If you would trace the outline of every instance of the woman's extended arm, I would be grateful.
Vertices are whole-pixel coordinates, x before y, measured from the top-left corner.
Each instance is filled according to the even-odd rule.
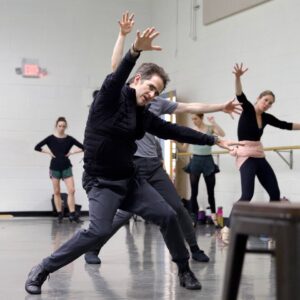
[[[242,87],[241,78],[240,78],[248,69],[249,68],[243,69],[243,63],[240,64],[240,65],[236,63],[234,66],[234,69],[232,73],[235,75],[235,92],[237,96],[243,95],[242,94],[243,92]]]
[[[212,125],[213,129],[213,133],[221,137],[224,137],[225,135],[225,133],[223,129],[218,125],[213,116],[208,116],[207,119]]]
[[[126,12],[122,14],[122,17],[120,21],[118,21],[120,28],[119,34],[116,42],[114,47],[111,59],[111,66],[113,71],[115,71],[123,57],[124,47],[126,36],[126,35],[130,33],[134,25],[134,13],[129,16],[129,12]]]

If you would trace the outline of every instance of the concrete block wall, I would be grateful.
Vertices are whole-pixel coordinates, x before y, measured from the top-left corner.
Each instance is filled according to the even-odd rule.
[[[92,92],[110,71],[110,55],[118,32],[117,21],[122,11],[129,9],[136,13],[136,30],[153,24],[162,33],[157,42],[163,47],[162,53],[143,53],[143,60],[151,60],[162,65],[169,73],[172,80],[168,89],[176,89],[179,102],[221,102],[234,97],[234,79],[231,73],[233,64],[242,61],[249,67],[249,72],[243,77],[244,89],[248,97],[253,101],[262,89],[273,89],[278,99],[270,112],[284,120],[299,121],[299,109],[298,93],[300,73],[300,42],[298,33],[300,4],[295,0],[274,0],[206,26],[202,24],[202,0],[197,15],[197,41],[190,38],[191,18],[191,2],[175,0],[151,1],[127,0],[105,1],[91,0],[87,1],[77,0],[52,1],[46,0],[3,0],[0,4],[0,134],[1,140],[0,155],[1,159],[0,186],[1,190],[0,211],[46,211],[50,209],[51,184],[48,177],[49,158],[33,151],[34,145],[47,135],[52,133],[55,119],[62,114],[67,118],[70,126],[67,132],[82,141],[84,127]],[[217,204],[224,207],[226,216],[229,212],[233,202],[239,198],[240,192],[239,176],[232,157],[222,155],[220,163],[221,172],[217,176],[216,194]],[[300,164],[300,152],[294,151],[294,169],[290,171],[274,152],[266,154],[277,175],[282,193],[295,202],[300,200],[299,172]],[[15,74],[15,68],[19,67],[23,57],[39,59],[40,66],[47,68],[49,75],[41,79],[25,79]],[[265,146],[290,145],[299,144],[299,132],[287,132],[268,127],[265,131],[263,142]],[[77,201],[87,210],[87,199],[80,182],[82,170],[81,155],[72,157],[77,191]],[[215,114],[216,119],[226,130],[227,137],[236,138],[237,117],[233,122],[227,115]],[[258,183],[254,199],[258,201],[267,201],[267,196]],[[202,206],[206,205],[205,187],[201,181],[199,201]],[[190,193],[188,182],[185,176],[186,194]]]
[[[81,141],[83,141],[84,127],[93,90],[98,87],[110,70],[110,57],[118,32],[117,20],[126,9],[136,12],[137,29],[149,26],[150,17],[147,2],[135,0],[124,1],[72,0],[55,1],[45,0],[2,0],[0,4],[0,136],[1,143],[0,152],[1,161],[0,184],[1,195],[0,211],[49,211],[51,207],[50,202],[52,187],[48,172],[50,158],[33,150],[36,143],[53,132],[54,123],[58,116],[65,116],[69,123],[68,133]],[[39,79],[25,79],[15,73],[15,68],[20,67],[22,58],[37,58],[41,66],[47,68],[49,76]],[[76,186],[76,200],[84,209],[88,208],[86,195],[81,186],[82,162],[82,155],[71,156],[74,169],[74,175]],[[135,37],[133,32],[126,46],[127,48]],[[144,54],[142,60],[149,60],[149,55]],[[66,189],[62,183],[63,192]]]
[[[178,101],[187,102],[205,102],[212,103],[225,101],[234,97],[234,78],[231,72],[235,62],[243,62],[249,69],[248,73],[244,75],[243,84],[246,95],[254,102],[261,91],[267,89],[273,90],[277,98],[276,102],[270,112],[280,119],[289,121],[300,122],[299,113],[300,106],[299,97],[300,63],[300,39],[298,34],[300,3],[295,0],[276,0],[268,2],[206,26],[202,22],[202,1],[199,1],[200,9],[197,13],[197,41],[190,38],[191,18],[191,1],[175,1],[171,0],[161,1],[155,0],[153,7],[153,22],[161,32],[163,52],[157,59],[169,72],[171,78],[170,89],[176,89]],[[217,174],[216,195],[217,205],[223,206],[226,216],[230,212],[232,205],[240,196],[240,183],[239,174],[235,167],[233,157],[223,155],[220,160],[221,173]],[[267,153],[267,157],[276,172],[282,193],[296,203],[300,201],[300,187],[298,183],[300,178],[300,153],[297,149],[294,153],[294,167],[291,171],[275,153]],[[267,126],[262,141],[265,146],[300,145],[300,132],[289,132]],[[214,115],[217,121],[225,129],[227,138],[237,138],[236,131],[238,118],[232,120],[226,115],[219,113]],[[268,201],[268,196],[257,182],[253,201]],[[200,184],[199,202],[201,206],[206,206],[207,202],[206,189],[202,180]],[[186,196],[189,196],[189,186],[187,177],[183,176],[181,180],[185,180]],[[192,125],[189,120],[188,125]]]

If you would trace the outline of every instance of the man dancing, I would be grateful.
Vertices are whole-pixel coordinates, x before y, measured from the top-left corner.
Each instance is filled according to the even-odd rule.
[[[105,79],[91,106],[85,130],[84,147],[85,147],[83,185],[87,193],[89,200],[90,223],[88,229],[79,231],[53,253],[32,269],[28,276],[25,286],[26,291],[31,294],[40,294],[42,285],[49,274],[71,262],[87,251],[94,245],[98,244],[111,233],[113,218],[118,208],[134,213],[159,225],[173,260],[177,265],[180,285],[189,289],[201,289],[201,285],[190,269],[188,261],[189,255],[183,240],[175,212],[145,180],[136,175],[133,159],[136,148],[135,140],[143,138],[145,131],[165,139],[173,139],[183,142],[195,144],[216,144],[227,149],[232,143],[179,126],[163,121],[144,107],[164,90],[169,79],[164,70],[155,64],[151,63],[141,65],[130,84],[126,84],[129,75],[142,51],[160,50],[160,46],[153,46],[152,41],[159,33],[153,28],[148,28],[143,33],[137,32],[136,39],[116,70]]]

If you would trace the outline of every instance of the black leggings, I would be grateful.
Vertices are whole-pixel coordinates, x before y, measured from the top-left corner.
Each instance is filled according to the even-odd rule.
[[[190,174],[191,194],[190,202],[191,212],[195,214],[199,211],[199,208],[197,200],[199,182],[201,173],[196,175],[194,174]],[[215,203],[214,190],[216,180],[215,179],[215,173],[213,173],[207,176],[204,176],[204,178],[206,185],[208,196],[208,200],[212,213],[216,213],[216,207]]]
[[[280,192],[276,176],[273,170],[270,165],[265,158],[255,158],[249,157],[240,168],[241,181],[242,193],[241,197],[239,201],[250,201],[252,198],[254,193],[255,177],[256,176],[261,184],[269,195],[271,201],[279,201],[280,197]]]
[[[247,201],[249,202],[252,198],[254,193],[255,179],[256,175],[261,184],[267,192],[271,201],[280,201],[280,192],[276,176],[272,168],[265,158],[255,158],[249,157],[243,164],[240,169],[242,194],[241,197],[238,201]],[[231,215],[230,215],[227,226],[231,225],[230,224]]]

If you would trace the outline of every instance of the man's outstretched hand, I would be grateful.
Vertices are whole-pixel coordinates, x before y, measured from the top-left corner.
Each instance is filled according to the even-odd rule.
[[[225,113],[229,114],[233,120],[233,114],[237,114],[240,115],[242,111],[241,103],[239,103],[235,98],[224,103],[224,108],[221,110]]]
[[[232,145],[233,146],[244,146],[244,144],[245,143],[236,141],[221,139],[219,139],[216,144],[218,146],[221,148],[225,149],[229,151],[232,151],[233,149]]]
[[[135,43],[134,41],[133,46],[133,51],[154,51],[152,50],[159,51],[163,49],[161,47],[156,45],[152,45],[152,41],[159,35],[159,32],[155,30],[155,29],[153,26],[152,28],[148,28],[141,33],[140,31],[137,31]]]

